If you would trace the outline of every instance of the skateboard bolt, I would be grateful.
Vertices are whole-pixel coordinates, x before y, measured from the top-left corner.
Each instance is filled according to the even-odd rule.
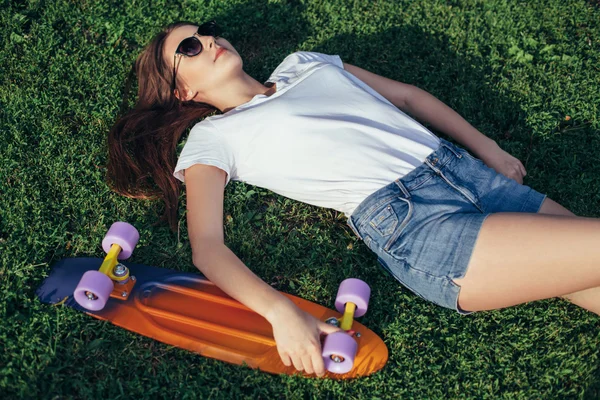
[[[88,299],[93,300],[97,299],[97,297],[91,292],[87,291],[85,292]]]
[[[121,295],[123,296],[121,297],[127,297],[128,293],[125,291],[123,291]]]
[[[355,335],[358,339],[359,338],[361,337],[361,334],[358,332],[356,332]]]
[[[127,271],[127,267],[120,263],[118,263],[114,268],[113,272],[115,276],[121,277],[122,276],[126,275]]]
[[[325,321],[326,323],[337,327],[339,326],[339,322],[337,318],[333,317],[331,317]]]
[[[344,359],[341,357],[336,355],[332,355],[331,358],[334,362],[339,363],[341,363]]]

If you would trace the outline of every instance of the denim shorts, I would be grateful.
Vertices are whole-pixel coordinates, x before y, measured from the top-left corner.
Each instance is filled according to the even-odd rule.
[[[480,228],[489,214],[500,212],[538,213],[546,196],[497,172],[459,146],[441,138],[440,146],[426,158],[422,164],[403,177],[394,181],[370,195],[354,210],[347,223],[353,231],[378,257],[379,263],[403,285],[418,296],[441,306],[455,310],[462,315],[473,314],[458,307],[458,295],[461,288],[450,279],[464,277]]]

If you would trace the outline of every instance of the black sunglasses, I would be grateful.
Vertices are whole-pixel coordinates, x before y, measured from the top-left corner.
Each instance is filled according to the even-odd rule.
[[[177,48],[174,56],[173,69],[173,80],[171,86],[171,93],[175,87],[175,81],[176,69],[175,62],[178,53],[188,57],[198,56],[202,52],[203,48],[201,41],[194,35],[181,41]],[[214,19],[199,26],[196,34],[200,36],[208,36],[219,37],[222,31]]]
[[[195,36],[184,39],[178,46],[175,54],[182,54],[191,57],[195,56],[201,53],[203,49],[202,42]],[[199,26],[197,33],[200,36],[210,36],[217,37],[220,33],[220,28],[217,24],[215,20],[213,20]]]

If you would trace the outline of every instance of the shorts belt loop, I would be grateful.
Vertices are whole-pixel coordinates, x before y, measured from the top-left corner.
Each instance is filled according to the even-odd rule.
[[[462,158],[462,154],[460,154],[454,147],[453,149],[453,144],[450,142],[442,142],[441,144],[449,150],[458,158]]]
[[[400,189],[403,193],[405,198],[409,199],[411,198],[411,194],[410,193],[403,183],[399,180],[401,179],[398,179],[393,182],[400,188]]]

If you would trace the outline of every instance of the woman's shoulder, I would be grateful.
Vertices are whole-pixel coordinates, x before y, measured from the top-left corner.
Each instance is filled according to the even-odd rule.
[[[265,83],[276,83],[274,82],[285,84],[290,83],[296,78],[301,75],[312,67],[317,64],[331,64],[343,69],[343,64],[341,58],[337,55],[331,55],[323,53],[310,51],[297,51],[288,55],[284,59],[275,69],[269,78]],[[279,91],[283,85],[282,85],[278,87]]]
[[[197,122],[191,127],[189,134],[195,136],[205,134],[209,134],[217,131],[217,129],[213,123],[208,119],[210,117],[207,117]]]
[[[331,64],[339,67],[343,67],[341,59],[339,55],[333,55],[319,52],[309,51],[298,51],[289,55],[288,57],[293,56],[293,59],[297,61],[298,64],[322,63]]]
[[[191,146],[215,144],[220,143],[222,139],[219,136],[219,132],[212,122],[205,118],[205,119],[194,124],[189,131],[188,135],[182,139],[178,146],[180,148],[190,147]]]
[[[276,71],[285,67],[304,66],[314,63],[321,63],[332,64],[339,67],[343,68],[343,64],[339,55],[332,55],[324,53],[312,51],[297,51],[292,53],[285,57],[281,64],[276,68]]]

